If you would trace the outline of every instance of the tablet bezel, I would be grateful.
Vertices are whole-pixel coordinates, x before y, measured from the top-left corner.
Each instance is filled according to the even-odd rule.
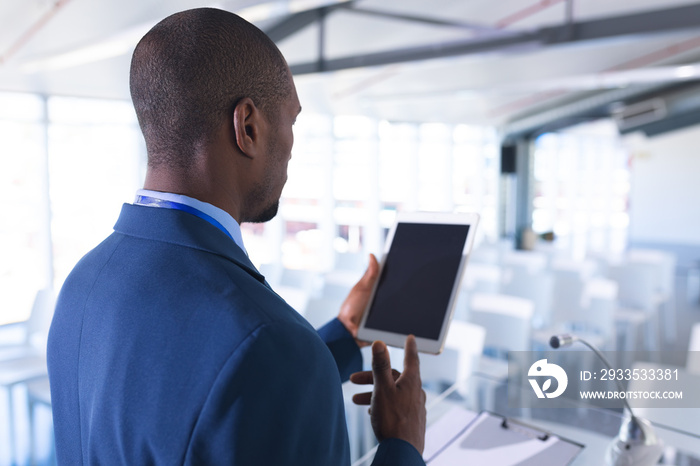
[[[436,224],[469,225],[469,229],[463,245],[460,261],[450,297],[437,340],[416,337],[418,351],[431,354],[440,354],[443,350],[449,324],[453,316],[464,273],[473,244],[479,217],[478,213],[447,213],[425,212],[414,212],[410,213],[398,213],[394,224],[389,232],[379,265],[379,278],[383,272],[385,262],[391,248],[396,230],[400,223]],[[370,342],[380,340],[391,346],[403,348],[407,335],[403,334],[369,328],[365,326],[377,290],[379,279],[374,286],[367,306],[364,311],[358,330],[357,336],[358,340]]]

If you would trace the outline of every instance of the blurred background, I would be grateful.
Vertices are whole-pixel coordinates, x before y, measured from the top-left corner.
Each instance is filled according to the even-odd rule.
[[[477,211],[481,216],[476,242],[455,314],[458,321],[475,322],[472,308],[484,303],[482,295],[515,297],[530,302],[524,349],[538,348],[538,332],[564,328],[590,332],[605,348],[678,352],[669,363],[686,366],[695,322],[700,322],[700,155],[700,2],[677,0],[431,0],[330,0],[228,1],[212,4],[194,0],[160,1],[10,0],[0,3],[0,313],[0,381],[7,403],[0,398],[0,424],[0,464],[31,462],[34,452],[50,461],[50,436],[35,433],[51,421],[46,409],[35,426],[25,404],[47,406],[46,386],[29,390],[26,381],[41,382],[44,369],[26,372],[42,349],[52,301],[75,262],[110,233],[123,203],[131,202],[145,175],[146,150],[128,96],[130,52],[143,34],[165,16],[184,9],[211,6],[233,11],[252,21],[275,40],[290,64],[303,108],[295,126],[295,145],[278,217],[266,224],[243,224],[244,241],[252,260],[290,303],[316,326],[335,314],[348,289],[361,275],[369,253],[380,254],[397,211]]]

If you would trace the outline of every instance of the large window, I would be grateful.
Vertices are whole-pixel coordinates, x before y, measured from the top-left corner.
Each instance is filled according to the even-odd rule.
[[[133,201],[135,192],[142,184],[145,159],[141,136],[131,102],[82,99],[55,97],[48,100],[49,120],[49,171],[52,217],[51,228],[53,237],[55,284],[58,289],[72,268],[81,257],[111,233],[123,203]]]
[[[433,210],[438,211],[476,211],[482,213],[481,236],[496,240],[497,141],[494,130],[475,126],[386,122],[363,116],[337,116],[301,114],[295,126],[295,144],[278,216],[270,223],[242,225],[244,241],[252,260],[258,264],[281,264],[288,268],[322,271],[333,269],[337,255],[379,253],[397,211]],[[0,181],[3,220],[0,226],[0,290],[5,298],[0,324],[27,319],[36,290],[49,286],[59,289],[72,267],[87,252],[111,233],[123,202],[132,202],[135,192],[142,184],[145,171],[145,148],[130,102],[0,93],[0,135],[2,143]]]
[[[542,135],[536,141],[534,160],[535,193],[533,203],[533,229],[536,233],[553,232],[561,245],[569,248],[576,256],[581,257],[587,252],[621,252],[625,249],[629,219],[627,207],[630,186],[630,177],[627,152],[621,143],[616,128],[612,122],[599,122],[561,132]]]
[[[382,121],[362,116],[326,116],[301,114],[295,126],[295,144],[289,168],[289,179],[283,193],[279,218],[265,225],[243,226],[244,238],[252,259],[258,263],[282,263],[286,268],[326,271],[333,267],[336,254],[353,253],[364,255],[381,251],[386,233],[393,223],[397,211],[468,211],[482,214],[479,238],[497,239],[496,215],[498,180],[496,157],[498,149],[496,132],[491,128],[462,125],[398,123]],[[280,255],[274,244],[282,244]]]
[[[25,320],[29,315],[35,294],[41,288],[52,287],[59,289],[70,270],[83,255],[111,232],[122,203],[131,201],[137,188],[141,185],[145,160],[142,141],[130,102],[53,97],[46,99],[32,94],[0,94],[0,202],[3,214],[0,226],[0,290],[4,302],[0,316],[0,324]]]
[[[28,317],[36,290],[46,287],[51,279],[48,197],[46,189],[47,171],[45,155],[46,141],[43,100],[33,95],[0,94],[0,209],[2,213],[0,225],[0,292],[3,302],[0,312],[0,324],[24,320]]]

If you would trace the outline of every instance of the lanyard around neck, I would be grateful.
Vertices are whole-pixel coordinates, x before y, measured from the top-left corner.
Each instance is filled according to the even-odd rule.
[[[222,224],[212,217],[205,213],[193,207],[184,204],[160,199],[148,196],[138,195],[134,203],[137,205],[146,206],[166,208],[183,211],[196,216],[208,222],[222,231],[230,238],[233,240],[232,236],[226,228]]]

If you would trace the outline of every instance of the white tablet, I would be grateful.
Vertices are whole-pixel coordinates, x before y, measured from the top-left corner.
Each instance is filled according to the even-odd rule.
[[[418,350],[426,353],[439,354],[442,350],[459,292],[461,280],[474,239],[479,216],[475,213],[461,214],[435,213],[400,213],[394,226],[387,237],[386,247],[380,262],[380,275],[358,330],[358,339],[365,341],[381,340],[391,346],[404,347],[406,335],[413,334],[416,338]]]

